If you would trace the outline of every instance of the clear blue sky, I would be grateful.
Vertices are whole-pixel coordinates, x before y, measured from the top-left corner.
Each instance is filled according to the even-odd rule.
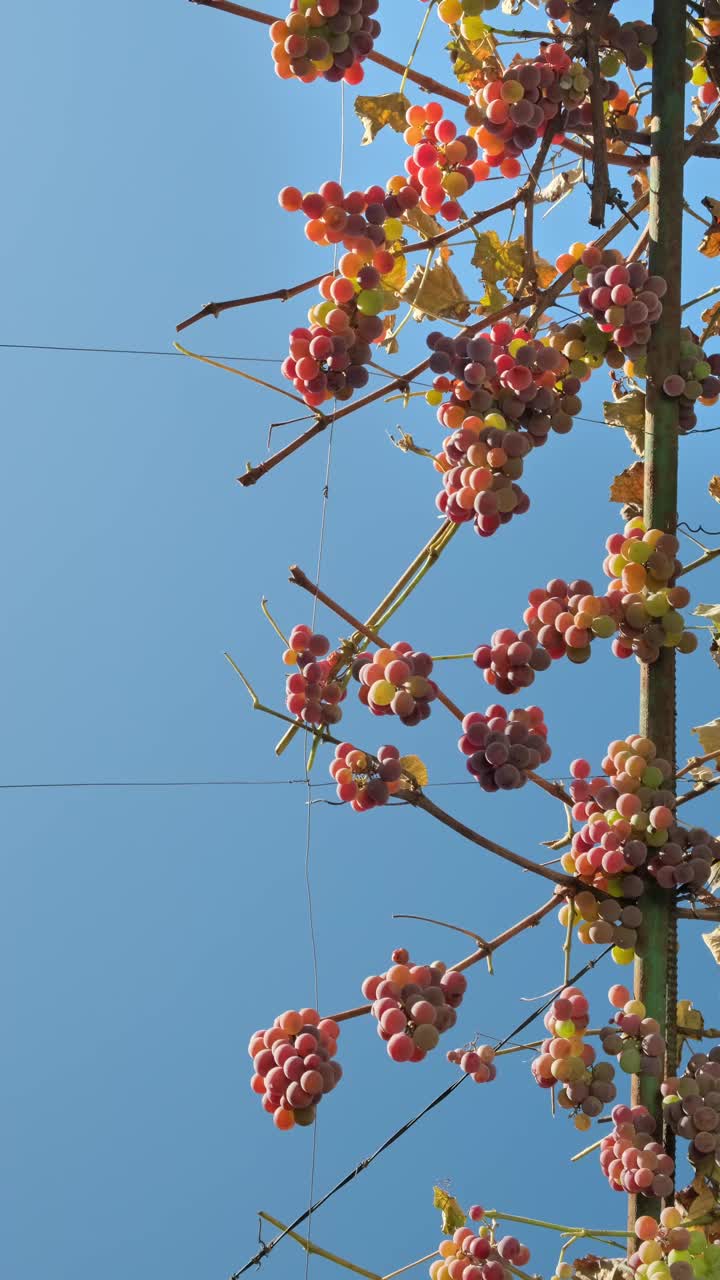
[[[312,971],[304,882],[306,798],[303,785],[3,791],[2,1006],[4,1011],[1,1273],[15,1280],[221,1279],[254,1252],[260,1207],[287,1221],[308,1203],[311,1132],[277,1133],[248,1088],[247,1035],[283,1009],[312,1001]],[[265,453],[267,422],[287,415],[283,399],[182,358],[32,352],[1,350],[4,420],[0,515],[4,556],[2,783],[211,780],[279,781],[303,776],[300,749],[274,758],[275,724],[254,715],[222,652],[229,649],[268,701],[282,705],[280,652],[258,606],[264,593],[284,626],[309,619],[308,601],[285,581],[291,561],[314,573],[328,444],[322,438],[255,489],[241,490],[234,476]],[[315,272],[328,260],[276,206],[275,191],[288,182],[310,189],[338,173],[341,125],[338,88],[281,84],[272,73],[265,30],[174,0],[65,8],[42,1],[7,11],[3,155],[6,192],[2,246],[3,342],[170,350],[176,321],[210,298],[281,287]],[[496,1086],[462,1089],[316,1216],[316,1240],[383,1274],[431,1250],[439,1238],[431,1185],[446,1180],[459,1197],[534,1216],[621,1226],[625,1207],[605,1186],[593,1158],[568,1165],[581,1142],[561,1116],[554,1123],[522,1053],[502,1067]],[[385,966],[392,945],[406,944],[418,958],[456,960],[465,948],[428,925],[392,922],[393,911],[438,916],[491,935],[543,900],[543,890],[408,810],[361,816],[319,804],[312,807],[311,858],[321,1005],[326,1012],[358,1003],[361,978]],[[528,589],[556,575],[601,577],[602,543],[618,517],[606,500],[610,478],[632,459],[623,434],[581,422],[531,459],[526,473],[534,507],[488,543],[464,530],[405,611],[396,633],[433,652],[465,651],[519,618]],[[403,424],[426,446],[439,439],[433,414],[418,400],[406,415],[397,401],[342,424],[334,438],[322,583],[360,615],[369,611],[435,527],[434,476],[426,465],[391,448],[386,434]],[[346,1026],[339,1047],[347,1078],[320,1109],[315,1190],[320,1194],[453,1078],[441,1052],[416,1069],[391,1065],[368,1019]],[[638,670],[597,647],[587,667],[558,664],[532,691],[546,711],[557,774],[579,753],[600,762],[606,743],[636,727]],[[495,979],[476,969],[457,1036],[504,1035],[561,975],[561,929],[552,920],[497,958]],[[435,792],[451,811],[529,854],[562,828],[560,806],[529,787],[519,800],[464,788]],[[206,322],[187,336],[195,350],[279,360],[306,307],[301,299]],[[700,434],[682,442],[681,516],[720,529],[720,513],[705,493],[720,437]],[[419,730],[394,730],[393,741],[422,755],[437,782],[464,779],[454,724],[438,709]],[[689,727],[717,715],[717,670],[704,652],[680,662],[680,752],[693,750]],[[406,148],[395,134],[361,151],[350,91],[346,94],[345,171],[348,184],[368,184],[399,170]],[[717,973],[696,931],[682,930],[682,994],[699,996],[709,1021],[718,1019]],[[384,0],[382,49],[406,58],[423,10],[416,0]],[[547,258],[582,234],[581,200],[538,222]],[[486,706],[486,688],[470,664],[444,673],[450,693],[466,708]],[[433,15],[417,66],[443,74],[443,30]],[[303,1255],[289,1242],[267,1264],[268,1275],[302,1276]],[[718,282],[716,263],[689,257],[686,295]],[[349,702],[345,732],[374,746],[377,726]],[[697,600],[718,600],[720,577],[713,565],[692,583]],[[600,372],[584,396],[586,417],[598,418],[607,380]],[[690,198],[716,192],[715,177],[693,164]],[[602,1021],[610,970],[586,983]],[[547,1239],[526,1235],[537,1269],[553,1265]],[[423,338],[408,325],[398,368],[412,364]],[[374,68],[363,86],[370,93],[396,88],[394,77]],[[697,820],[717,824],[718,803],[699,801]],[[478,207],[510,189],[502,182],[477,192]],[[702,229],[689,222],[689,250]],[[249,367],[276,378],[274,364]]]

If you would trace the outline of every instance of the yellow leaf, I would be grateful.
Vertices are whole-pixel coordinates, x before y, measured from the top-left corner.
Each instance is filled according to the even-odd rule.
[[[693,727],[691,731],[698,737],[702,750],[703,754],[707,754],[720,749],[720,718],[717,718],[707,723],[697,727]]]
[[[610,489],[610,500],[621,503],[632,503],[642,505],[643,499],[644,473],[644,465],[642,461],[636,461],[613,479]]]
[[[611,427],[623,427],[634,452],[642,457],[644,453],[645,407],[645,394],[638,389],[620,396],[617,400],[603,403],[604,420]]]
[[[510,292],[514,292],[524,273],[526,254],[524,237],[520,236],[512,241],[501,241],[497,233],[492,230],[478,234],[471,264],[479,269],[487,291],[481,306],[496,310],[508,300],[495,286],[505,281]],[[546,288],[556,277],[555,267],[535,253],[534,266],[539,287]]]
[[[483,78],[489,61],[496,62],[494,55],[497,45],[491,30],[487,27],[477,39],[452,40],[446,47],[449,53],[454,76],[462,83],[470,81],[475,77]]]
[[[427,768],[420,758],[415,755],[402,756],[399,762],[404,772],[414,779],[418,786],[426,786],[428,783],[428,773]]]
[[[364,127],[362,145],[370,144],[384,127],[389,126],[396,132],[403,133],[407,126],[405,113],[411,104],[404,94],[390,93],[385,95],[373,96],[358,95],[355,100],[354,109]]]
[[[451,1235],[459,1228],[465,1224],[466,1217],[457,1200],[442,1188],[434,1186],[433,1206],[442,1211],[442,1220],[441,1229],[444,1234]]]
[[[718,502],[720,502],[720,476],[714,475],[711,479],[708,486],[708,491],[711,497]]]
[[[426,315],[432,318],[451,318],[463,321],[468,317],[470,310],[469,302],[455,274],[445,262],[437,261],[426,271],[424,267],[418,266],[399,292],[403,300],[410,302],[413,307],[415,319],[422,320]]]

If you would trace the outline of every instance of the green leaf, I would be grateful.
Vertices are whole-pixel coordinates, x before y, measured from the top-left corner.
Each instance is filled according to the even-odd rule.
[[[450,318],[464,321],[470,313],[469,302],[456,276],[445,262],[437,261],[426,271],[422,266],[418,266],[400,291],[401,297],[413,306],[414,318],[420,322],[426,315],[432,318]]]
[[[645,393],[639,390],[634,390],[613,401],[603,403],[603,413],[605,421],[610,427],[622,427],[626,434],[635,453],[642,457],[644,453],[645,409]]]
[[[364,126],[362,145],[370,144],[382,129],[387,126],[399,133],[403,133],[407,127],[406,112],[411,104],[404,94],[396,92],[377,96],[357,95],[354,104],[354,110]]]
[[[459,1228],[465,1224],[466,1217],[457,1200],[442,1188],[434,1186],[433,1206],[442,1211],[441,1231],[447,1235],[451,1235]]]

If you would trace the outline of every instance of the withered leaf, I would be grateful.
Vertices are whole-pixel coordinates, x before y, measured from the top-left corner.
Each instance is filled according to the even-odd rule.
[[[620,396],[617,400],[603,403],[603,410],[604,419],[609,426],[623,428],[634,452],[643,458],[644,452],[645,408],[645,393],[639,390],[634,390]]]
[[[364,126],[362,145],[370,144],[380,131],[387,126],[400,133],[404,132],[407,126],[405,114],[411,104],[404,94],[395,92],[377,96],[357,95],[354,104],[354,110]]]
[[[708,491],[711,497],[718,502],[720,502],[720,476],[714,475],[711,479],[708,486]]]
[[[613,479],[610,488],[610,501],[622,503],[642,504],[643,498],[644,474],[644,462],[636,461]]]
[[[418,266],[400,291],[400,296],[413,306],[414,318],[419,321],[427,315],[431,318],[450,318],[464,321],[470,313],[469,302],[455,274],[445,262],[437,261],[426,271],[424,267]]]

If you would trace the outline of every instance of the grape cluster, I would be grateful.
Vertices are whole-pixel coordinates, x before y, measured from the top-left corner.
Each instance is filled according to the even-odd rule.
[[[639,1280],[692,1280],[696,1277],[706,1280],[714,1280],[720,1273],[720,1243],[710,1243],[703,1228],[686,1226],[681,1211],[673,1206],[661,1210],[659,1222],[647,1214],[637,1218],[635,1225],[635,1233],[641,1243],[629,1259],[629,1265]]]
[[[556,323],[551,324],[547,333],[548,345],[564,354],[569,361],[571,374],[585,381],[591,372],[605,364],[612,369],[622,369],[626,359],[616,346],[608,333],[602,331],[592,317],[584,315],[577,320],[561,326]],[[572,245],[569,254],[560,255],[556,261],[557,271],[562,272],[577,259],[573,256],[578,250],[580,257],[585,248],[582,244]],[[574,273],[582,269],[575,264]]]
[[[601,250],[593,245],[587,245],[579,262],[587,271],[587,281],[580,290],[578,300],[580,307],[595,320],[601,332],[611,335],[615,346],[633,358],[644,357],[654,324],[662,313],[662,298],[667,290],[666,280],[659,276],[651,276],[643,262],[625,263],[619,250]]]
[[[720,1144],[720,1046],[716,1046],[707,1053],[696,1053],[690,1058],[683,1077],[669,1079],[662,1085],[664,1112],[673,1131],[689,1142],[688,1159],[702,1173],[711,1172],[715,1165],[716,1153]]]
[[[463,733],[458,743],[459,749],[467,758],[467,769],[477,780],[482,789],[487,792],[517,790],[526,784],[528,773],[550,759],[551,751],[547,743],[547,730],[541,708],[515,709],[508,715],[504,707],[496,704],[488,707],[484,715],[479,712],[467,713],[462,722]]]
[[[456,1009],[461,1003],[468,983],[462,973],[448,969],[440,961],[430,965],[416,965],[411,962],[406,949],[396,949],[392,956],[393,963],[386,973],[367,977],[362,985],[363,996],[372,1001],[372,1015],[377,1019],[379,1036],[386,1043],[388,1055],[395,1062],[419,1062],[437,1045],[441,1034],[456,1024]]]
[[[716,353],[707,356],[690,331],[684,329],[681,341],[678,373],[667,375],[663,384],[663,390],[667,396],[678,399],[679,427],[682,432],[689,432],[697,424],[696,401],[706,406],[715,404],[720,394],[720,354]],[[640,374],[644,374],[645,370],[641,369]]]
[[[433,659],[426,653],[413,650],[411,645],[405,642],[398,642],[391,647],[380,649],[373,653],[360,653],[352,662],[352,675],[360,684],[359,699],[375,715],[397,715],[403,724],[413,727],[431,715],[431,703],[437,696],[437,684],[430,678],[433,668]]]
[[[610,1056],[615,1056],[622,1071],[628,1074],[640,1074],[658,1077],[662,1074],[665,1052],[665,1041],[660,1032],[660,1025],[655,1019],[648,1017],[645,1005],[640,1001],[632,998],[627,988],[621,985],[613,985],[608,994],[610,1003],[617,1011],[611,1020],[612,1025],[607,1025],[601,1029],[600,1034],[603,1051]]]
[[[534,681],[536,672],[546,670],[551,664],[551,656],[539,642],[534,632],[530,630],[515,631],[506,628],[494,632],[490,644],[478,646],[473,655],[474,664],[483,672],[485,681],[496,689],[499,694],[510,695],[530,686]]]
[[[314,1122],[317,1105],[324,1095],[334,1088],[342,1076],[342,1069],[335,1058],[340,1028],[332,1019],[324,1019],[313,1009],[289,1010],[277,1017],[270,1029],[257,1031],[250,1040],[248,1051],[253,1061],[254,1073],[250,1084],[254,1092],[262,1095],[262,1105],[273,1117],[276,1128],[289,1131],[295,1124],[306,1126]]]
[[[301,624],[294,627],[289,638],[290,648],[284,652],[283,661],[288,666],[298,666],[299,670],[289,675],[286,680],[286,705],[289,712],[309,724],[329,725],[338,723],[343,715],[340,705],[346,696],[346,691],[335,677],[340,658],[337,653],[329,654],[330,642],[325,636],[312,632],[310,627]]]
[[[478,144],[469,134],[458,134],[455,124],[444,116],[443,107],[438,102],[429,102],[425,106],[415,105],[407,109],[406,118],[408,126],[404,134],[405,141],[413,148],[412,156],[407,159],[406,166],[410,184],[423,211],[430,214],[438,214],[448,222],[458,221],[463,215],[459,202],[474,185],[476,180],[482,180],[488,176],[489,168],[483,161],[478,161]]]
[[[703,887],[708,881],[713,864],[720,859],[720,843],[703,828],[685,829],[674,824],[668,830],[668,839],[654,854],[648,864],[648,871],[663,889],[683,888],[690,893]]]
[[[329,767],[329,773],[336,783],[338,799],[347,803],[357,812],[364,812],[386,804],[390,797],[403,787],[403,775],[399,749],[389,744],[379,747],[376,759],[348,743],[341,743],[336,747],[335,756]]]
[[[269,28],[276,73],[282,79],[296,78],[308,84],[320,77],[333,82],[343,80],[352,85],[359,84],[363,77],[361,62],[371,53],[381,29],[379,23],[373,16],[378,10],[380,0],[290,0],[291,11],[285,19],[273,22]]]
[[[691,653],[698,647],[694,632],[686,631],[683,617],[679,610],[689,603],[690,595],[685,587],[667,585],[682,567],[676,557],[680,544],[675,536],[657,529],[647,529],[642,517],[635,517],[626,523],[623,533],[612,534],[606,541],[607,555],[603,565],[604,573],[612,579],[606,598],[618,622],[618,635],[612,645],[614,655],[624,659],[634,654],[640,662],[651,663],[657,660],[662,648],[675,647],[681,653]]]
[[[499,526],[529,508],[529,500],[517,482],[524,471],[523,460],[534,446],[544,444],[551,430],[566,435],[582,405],[578,396],[581,380],[570,373],[569,362],[561,352],[534,338],[526,328],[500,321],[488,333],[454,338],[435,331],[426,339],[431,350],[430,368],[436,376],[426,400],[436,408],[440,424],[451,432],[436,459],[436,469],[442,474],[443,488],[435,503],[455,524],[474,520],[477,533],[489,537]]]
[[[380,343],[385,333],[387,320],[379,315],[385,303],[385,292],[379,288],[362,288],[356,293],[356,282],[342,276],[327,275],[320,284],[320,292],[323,300],[308,311],[308,326],[293,329],[289,336],[289,353],[281,367],[282,375],[291,382],[309,407],[318,408],[329,399],[348,401],[357,389],[366,385],[369,375],[366,366],[372,359],[372,345]],[[376,267],[361,268],[363,280],[381,282]]]
[[[552,660],[567,656],[574,664],[582,664],[590,658],[590,646],[595,637],[608,638],[618,628],[606,598],[595,596],[591,582],[582,579],[569,582],[558,578],[547,583],[546,587],[533,589],[528,596],[528,606],[523,615],[523,621]]]
[[[442,426],[452,431],[466,424],[468,417],[484,419],[484,424],[504,432],[523,429],[527,433],[530,445],[543,444],[552,430],[565,435],[572,429],[572,420],[582,406],[577,394],[580,388],[580,379],[571,374],[567,357],[547,343],[534,338],[521,323],[516,329],[509,321],[499,321],[488,332],[466,337],[453,337],[434,330],[427,336],[427,343],[431,350],[429,368],[437,376],[433,391],[426,396],[428,403],[439,406],[437,416]],[[450,391],[450,398],[442,403],[442,393]]]
[[[613,1190],[631,1193],[644,1193],[663,1198],[672,1194],[674,1163],[662,1143],[653,1139],[656,1126],[655,1120],[645,1107],[616,1105],[612,1112],[614,1127],[611,1133],[602,1139],[600,1146],[600,1166]]]
[[[601,61],[601,70],[604,75],[615,76],[623,63],[632,71],[642,71],[648,64],[652,47],[657,39],[657,28],[640,20],[620,22],[614,15],[607,13],[604,17],[603,27],[597,33],[601,45],[607,47],[607,51]],[[588,18],[598,13],[597,0],[546,0],[545,10],[551,20],[572,24],[573,29],[583,30]]]
[[[558,1092],[557,1101],[559,1106],[569,1112],[573,1119],[575,1128],[582,1132],[587,1131],[591,1126],[592,1120],[600,1115],[604,1107],[615,1099],[617,1091],[614,1081],[615,1070],[611,1063],[603,1062],[595,1062],[588,1070],[585,1078],[565,1084]]]
[[[411,183],[402,178],[392,180],[392,189],[386,190],[377,184],[364,191],[354,190],[346,192],[340,183],[333,181],[322,183],[317,192],[302,193],[297,187],[287,186],[280,191],[278,198],[281,208],[289,212],[301,212],[306,216],[305,234],[312,243],[322,246],[342,244],[348,254],[339,261],[339,271],[345,278],[356,279],[360,266],[373,263],[383,276],[389,273],[396,260],[387,247],[397,242],[403,233],[402,215],[418,204],[418,193]]]
[[[565,904],[558,913],[559,922],[566,928],[571,920],[577,924],[577,934],[581,943],[612,946],[612,960],[621,965],[631,964],[634,959],[638,928],[642,922],[642,910],[633,902],[624,903],[612,897],[599,899],[589,891],[582,891],[575,895],[572,904]],[[623,877],[623,891],[628,897],[632,894],[640,896],[644,887],[642,880],[637,876],[627,875]]]
[[[450,1240],[444,1239],[438,1247],[439,1258],[431,1263],[429,1269],[431,1280],[512,1280],[511,1267],[524,1268],[530,1258],[530,1250],[513,1236],[506,1236],[496,1242],[492,1229],[482,1225],[476,1234],[470,1227],[457,1228]],[[470,1209],[470,1218],[476,1222],[483,1217],[483,1211],[478,1205]]]
[[[481,1084],[493,1081],[496,1077],[496,1068],[494,1064],[495,1050],[491,1045],[480,1045],[480,1046],[463,1049],[450,1050],[447,1054],[447,1060],[459,1066],[464,1073],[472,1076],[475,1083]]]
[[[554,1088],[558,1082],[565,1085],[586,1080],[589,1067],[594,1063],[595,1052],[591,1045],[585,1043],[583,1035],[589,1024],[589,1007],[587,999],[577,987],[567,987],[561,992],[545,1015],[544,1024],[550,1035],[549,1039],[544,1040],[540,1052],[531,1062],[531,1070],[537,1084],[542,1088]]]
[[[575,108],[586,98],[589,85],[588,71],[581,62],[573,62],[561,44],[549,43],[541,46],[541,52],[536,58],[516,61],[503,71],[498,68],[497,78],[491,78],[474,94],[474,107],[468,113],[472,131],[483,151],[483,159],[490,168],[497,167],[505,178],[516,178],[521,172],[520,156],[533,147],[564,107]]]

